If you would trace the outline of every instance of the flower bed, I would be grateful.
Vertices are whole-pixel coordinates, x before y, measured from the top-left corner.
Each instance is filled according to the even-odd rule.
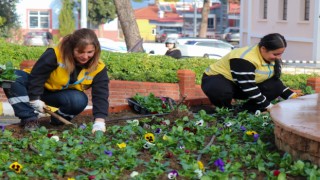
[[[289,154],[278,151],[274,146],[273,124],[268,114],[260,114],[254,115],[246,113],[240,113],[236,115],[225,109],[220,109],[213,115],[209,115],[203,110],[194,115],[188,111],[176,111],[166,116],[140,119],[132,119],[114,124],[109,124],[106,133],[99,132],[94,135],[91,134],[92,116],[85,120],[76,120],[77,127],[70,127],[66,126],[58,128],[43,126],[39,130],[29,133],[22,132],[3,127],[0,133],[0,177],[12,179],[59,179],[63,178],[88,179],[175,179],[226,179],[230,178],[249,179],[257,179],[261,178],[276,179],[307,177],[313,179],[320,176],[320,169],[308,162],[300,161],[293,161]]]

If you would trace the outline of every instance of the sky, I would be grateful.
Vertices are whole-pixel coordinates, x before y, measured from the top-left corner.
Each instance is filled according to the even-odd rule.
[[[144,1],[139,3],[135,2],[134,2],[131,0],[133,9],[137,9],[142,8],[148,6],[149,3],[154,3],[154,0],[144,0]],[[194,0],[180,0],[180,2],[194,2]],[[211,0],[211,2],[221,2],[218,0]]]

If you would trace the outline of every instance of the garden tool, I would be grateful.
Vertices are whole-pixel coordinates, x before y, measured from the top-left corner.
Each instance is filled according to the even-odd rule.
[[[52,116],[56,118],[63,123],[67,125],[73,125],[73,123],[72,123],[59,115],[51,110],[51,107],[47,106],[49,107],[44,108],[44,111]]]

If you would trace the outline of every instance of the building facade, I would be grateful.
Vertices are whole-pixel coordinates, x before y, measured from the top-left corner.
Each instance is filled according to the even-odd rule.
[[[61,0],[20,0],[16,6],[16,11],[19,18],[21,28],[21,32],[24,36],[27,32],[37,31],[41,31],[46,32],[52,29],[52,34],[57,35],[59,32],[59,17],[60,11],[62,7]],[[87,26],[95,30],[99,37],[103,37],[108,38],[114,40],[119,40],[118,22],[117,18],[112,21],[108,23],[95,27],[90,27],[90,24]],[[73,11],[76,27],[74,28],[78,29],[81,28],[80,21],[80,13],[76,10],[77,6]],[[75,5],[80,7],[80,4]]]
[[[240,46],[252,45],[259,42],[260,38],[267,34],[276,32],[282,34],[286,38],[288,45],[286,50],[282,58],[287,61],[295,61],[312,62],[320,63],[320,25],[319,20],[320,0],[241,0],[241,10],[240,31],[241,35]]]

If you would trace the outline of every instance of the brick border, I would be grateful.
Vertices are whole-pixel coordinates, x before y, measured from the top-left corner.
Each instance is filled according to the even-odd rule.
[[[151,92],[157,96],[163,96],[170,97],[176,101],[180,100],[184,96],[185,96],[190,105],[197,105],[197,103],[204,104],[210,104],[210,102],[202,91],[200,85],[195,85],[196,79],[196,74],[191,70],[177,70],[177,76],[180,82],[176,83],[166,83],[144,82],[130,81],[110,80],[109,89],[110,94],[109,99],[110,106],[109,111],[110,113],[123,111],[128,109],[127,104],[127,98],[134,96],[137,92],[143,95],[147,95]],[[26,60],[20,63],[20,69],[32,68],[32,67],[36,61],[30,60]],[[2,88],[0,88],[0,102],[7,102],[7,99],[4,93]],[[91,89],[85,91],[89,99],[89,104],[87,105],[92,105],[91,98]],[[87,110],[82,114],[88,114],[88,110]]]
[[[298,135],[286,129],[281,127],[279,124],[275,123],[274,129],[276,146],[280,149],[286,152],[290,153],[295,160],[301,159],[302,160],[308,160],[320,166],[320,142],[315,141]]]

